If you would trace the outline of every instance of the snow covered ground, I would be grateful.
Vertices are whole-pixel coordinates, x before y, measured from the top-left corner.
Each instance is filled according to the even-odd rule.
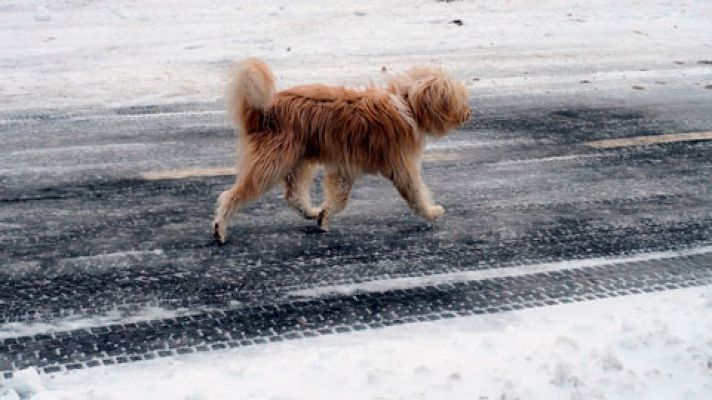
[[[519,91],[627,89],[634,86],[684,75],[690,79],[709,72],[709,67],[697,63],[712,50],[712,2],[701,0],[652,2],[607,0],[575,2],[553,0],[445,1],[424,0],[308,2],[276,0],[254,1],[214,0],[199,1],[81,0],[5,0],[0,5],[0,110],[48,107],[137,104],[191,100],[214,100],[221,97],[230,61],[252,55],[264,58],[274,67],[281,85],[315,81],[352,84],[380,78],[382,68],[398,70],[419,63],[440,63],[450,68],[481,95]]]
[[[112,367],[104,367],[51,376],[39,375],[31,369],[20,372],[0,390],[1,400],[20,399],[230,399],[527,399],[709,399],[712,394],[712,291],[709,286],[688,289],[436,322],[415,324],[349,334],[186,356]]]

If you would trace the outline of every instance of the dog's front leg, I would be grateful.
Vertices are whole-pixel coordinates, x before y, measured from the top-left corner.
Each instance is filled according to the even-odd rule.
[[[434,221],[445,213],[442,206],[433,204],[429,191],[422,179],[419,165],[415,162],[407,161],[407,162],[396,164],[387,176],[390,178],[396,188],[412,210],[417,214],[430,221]]]
[[[225,243],[227,231],[230,219],[240,201],[235,198],[238,196],[234,187],[232,189],[224,191],[218,196],[214,221],[213,222],[213,237],[220,243]]]

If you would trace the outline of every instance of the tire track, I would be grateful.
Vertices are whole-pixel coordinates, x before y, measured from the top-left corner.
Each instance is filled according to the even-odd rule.
[[[682,256],[676,259],[650,260],[497,278],[391,290],[380,292],[364,292],[342,296],[337,295],[299,301],[283,302],[255,307],[217,310],[195,315],[134,323],[113,325],[3,339],[0,343],[0,371],[5,378],[12,378],[12,371],[32,366],[46,373],[51,373],[186,354],[339,333],[344,333],[402,324],[555,305],[703,285],[712,284],[712,253]]]

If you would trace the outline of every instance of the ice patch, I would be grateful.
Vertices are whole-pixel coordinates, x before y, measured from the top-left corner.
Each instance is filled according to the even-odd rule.
[[[608,155],[606,154],[597,153],[595,154],[577,154],[561,156],[556,156],[539,158],[518,160],[514,160],[500,161],[495,163],[487,164],[489,166],[503,166],[518,165],[538,163],[554,162],[567,161],[575,161],[583,159],[600,158]]]
[[[57,270],[74,269],[80,268],[85,272],[91,272],[112,271],[118,268],[124,268],[132,266],[147,259],[155,260],[167,258],[162,248],[161,249],[136,251],[134,250],[100,254],[95,255],[61,259],[57,263]]]
[[[23,226],[16,224],[2,222],[0,220],[0,231],[5,230],[19,229]]]
[[[9,152],[6,156],[18,156],[30,154],[35,155],[43,155],[59,153],[66,153],[66,156],[70,156],[77,152],[81,152],[85,154],[99,153],[106,153],[129,152],[133,150],[144,150],[148,146],[144,143],[118,143],[114,144],[106,144],[98,145],[94,144],[90,145],[71,146],[40,148],[36,148],[25,150],[17,150]]]
[[[132,250],[87,256],[83,256],[59,259],[52,266],[42,266],[39,262],[33,261],[22,261],[2,266],[0,273],[0,277],[18,280],[30,274],[40,274],[51,277],[68,273],[100,274],[106,271],[114,271],[119,268],[126,268],[141,264],[148,264],[147,261],[156,262],[165,259],[166,255],[162,249],[156,249],[152,250]]]
[[[448,150],[453,149],[476,148],[482,148],[503,147],[534,143],[534,140],[528,139],[511,139],[507,140],[489,140],[485,141],[469,140],[462,140],[460,141],[450,140],[439,142],[428,142],[425,148],[426,151],[433,150]]]
[[[30,336],[55,332],[66,331],[118,324],[125,324],[145,321],[166,319],[189,315],[193,315],[202,312],[198,309],[188,309],[184,308],[172,309],[166,309],[159,307],[146,307],[136,311],[114,310],[101,315],[89,317],[78,315],[70,316],[54,320],[50,322],[13,322],[0,324],[0,339],[24,336]]]

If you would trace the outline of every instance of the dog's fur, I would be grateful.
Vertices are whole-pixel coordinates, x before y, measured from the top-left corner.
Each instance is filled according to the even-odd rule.
[[[470,118],[467,88],[439,68],[419,67],[391,78],[387,87],[371,86],[362,90],[313,84],[276,92],[274,78],[267,65],[258,59],[250,58],[237,64],[227,94],[228,111],[237,127],[241,154],[236,184],[219,196],[213,228],[215,239],[224,243],[230,218],[239,208],[252,201],[279,182],[285,182],[287,203],[307,219],[317,219],[322,229],[327,229],[330,218],[345,208],[354,181],[363,173],[379,173],[391,181],[414,212],[428,220],[435,220],[444,213],[444,208],[433,203],[420,175],[420,159],[427,134],[439,137],[460,126]],[[314,168],[320,164],[325,166],[325,200],[319,208],[313,206],[309,197]]]

